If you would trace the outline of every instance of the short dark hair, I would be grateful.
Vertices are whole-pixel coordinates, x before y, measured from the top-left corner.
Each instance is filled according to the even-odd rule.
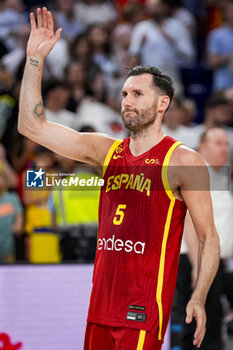
[[[162,94],[169,96],[171,102],[174,95],[174,90],[173,83],[172,79],[157,68],[152,66],[146,65],[142,65],[140,66],[136,66],[129,70],[127,77],[127,78],[131,76],[136,76],[146,74],[151,74],[153,77],[153,82],[154,86],[158,88]]]
[[[68,83],[66,81],[58,79],[53,77],[48,80],[44,82],[43,94],[46,96],[50,91],[56,89],[57,87],[61,87],[65,89],[70,89],[70,87]]]

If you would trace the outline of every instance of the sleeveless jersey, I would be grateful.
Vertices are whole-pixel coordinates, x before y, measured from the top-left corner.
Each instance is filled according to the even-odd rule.
[[[101,190],[99,210],[99,229],[93,278],[93,284],[87,321],[117,327],[129,327],[148,331],[157,323],[159,331],[158,338],[163,339],[171,311],[172,303],[176,280],[180,247],[186,210],[185,203],[175,198],[169,186],[167,174],[169,160],[175,148],[181,144],[167,135],[163,140],[148,151],[136,157],[132,155],[129,149],[129,138],[114,143],[109,151],[104,164],[104,185]]]

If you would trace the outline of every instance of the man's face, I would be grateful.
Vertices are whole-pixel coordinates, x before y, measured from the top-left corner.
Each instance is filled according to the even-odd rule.
[[[144,74],[137,76],[132,76],[127,79],[124,85],[122,90],[122,94],[121,113],[124,124],[127,129],[136,133],[140,132],[148,127],[154,123],[157,114],[158,98],[159,95],[156,94],[156,89],[153,85],[152,78],[152,74]]]
[[[228,158],[229,150],[229,144],[226,132],[223,130],[216,128],[215,129],[209,130],[208,133],[206,140],[204,142],[201,146],[202,148],[202,152],[203,156],[210,165],[215,166],[221,167],[226,164]]]

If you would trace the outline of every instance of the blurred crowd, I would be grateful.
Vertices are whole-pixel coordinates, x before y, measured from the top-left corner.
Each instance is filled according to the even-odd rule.
[[[171,76],[176,90],[175,97],[164,119],[163,128],[164,132],[197,151],[205,144],[207,151],[202,154],[208,164],[218,171],[225,166],[229,171],[232,181],[233,157],[233,0],[49,0],[45,1],[29,0],[0,0],[0,263],[7,263],[16,261],[33,262],[90,261],[94,260],[97,229],[98,190],[86,193],[78,191],[36,191],[25,189],[26,169],[34,167],[80,174],[84,177],[97,176],[97,170],[60,156],[36,144],[18,133],[17,128],[19,93],[26,57],[26,47],[30,32],[29,13],[38,7],[47,6],[54,16],[56,28],[63,27],[61,38],[46,59],[43,77],[43,97],[47,119],[82,132],[103,132],[120,139],[129,135],[123,125],[120,117],[121,89],[129,68],[142,64],[155,66]],[[216,128],[215,132],[207,136],[206,131]],[[219,128],[225,130],[221,135]]]

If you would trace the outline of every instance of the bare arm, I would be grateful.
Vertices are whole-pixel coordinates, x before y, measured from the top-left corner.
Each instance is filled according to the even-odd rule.
[[[192,266],[192,287],[194,288],[196,282],[198,271],[198,262],[199,242],[197,238],[197,235],[190,216],[189,212],[187,212],[185,219],[183,235],[184,235],[184,239],[188,249],[188,257],[190,262]]]
[[[177,176],[180,182],[181,194],[188,208],[197,236],[199,243],[199,247],[198,254],[199,258],[198,263],[198,274],[196,284],[189,302],[186,309],[186,323],[191,323],[193,316],[197,323],[193,344],[200,348],[200,346],[205,334],[206,316],[204,307],[208,292],[218,269],[220,254],[219,240],[214,223],[212,208],[212,204],[209,189],[209,177],[208,170],[205,164],[197,153],[187,149],[180,147],[172,155],[171,164],[176,165],[177,171]],[[182,167],[177,167],[178,165]]]
[[[104,160],[108,150],[115,140],[104,135],[91,133],[80,133],[55,123],[48,122],[45,117],[44,108],[41,93],[41,85],[44,61],[47,56],[60,37],[61,32],[61,28],[54,33],[54,28],[52,14],[44,6],[43,11],[37,8],[37,26],[36,24],[34,14],[30,13],[31,27],[31,32],[27,49],[27,59],[22,83],[20,96],[19,117],[18,128],[19,132],[36,142],[66,157],[96,165],[103,165]]]

